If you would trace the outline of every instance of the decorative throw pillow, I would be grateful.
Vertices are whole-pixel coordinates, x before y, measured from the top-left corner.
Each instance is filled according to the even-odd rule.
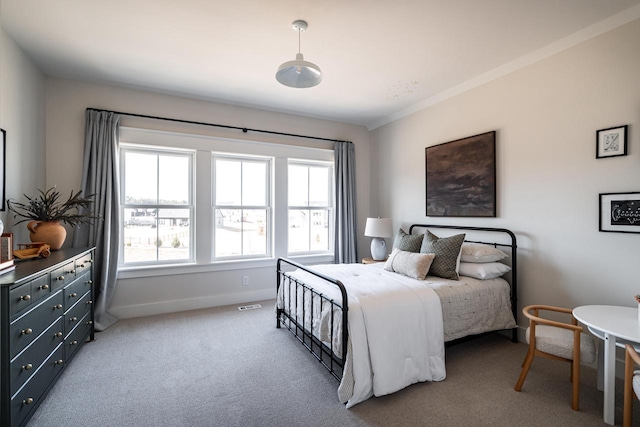
[[[460,280],[457,271],[462,243],[464,242],[465,234],[456,235],[444,238],[440,238],[427,230],[424,237],[420,251],[422,253],[435,253],[435,258],[430,269],[430,275],[455,280]]]
[[[400,228],[394,240],[393,249],[397,249],[410,252],[418,253],[421,251],[421,247],[423,240],[423,235],[410,235],[405,232]]]
[[[477,263],[464,262],[460,262],[459,269],[459,275],[466,276],[482,280],[497,278],[510,271],[511,267],[499,262]]]
[[[462,245],[461,256],[461,261],[465,262],[480,263],[500,261],[501,260],[508,257],[508,255],[502,251],[492,246],[484,244],[474,243],[465,243]]]
[[[416,253],[395,249],[394,249],[384,265],[385,270],[398,273],[420,280],[424,280],[427,275],[435,257],[435,254],[428,254]]]

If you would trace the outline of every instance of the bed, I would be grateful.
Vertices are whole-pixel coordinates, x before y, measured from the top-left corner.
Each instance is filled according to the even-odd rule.
[[[506,274],[491,278],[462,276],[462,265],[485,266],[459,263],[461,275],[455,279],[429,276],[423,281],[384,269],[390,263],[322,265],[307,267],[281,257],[277,263],[277,278],[276,327],[286,327],[340,383],[338,389],[338,397],[348,408],[374,395],[379,396],[392,393],[416,382],[444,380],[446,374],[444,364],[445,343],[449,344],[495,331],[508,331],[513,341],[518,342],[515,322],[517,297],[517,248],[515,235],[509,229],[421,224],[414,224],[409,228],[408,239],[431,235],[431,231],[450,233],[464,233],[464,247],[478,246],[498,248],[508,257],[499,263],[508,266]],[[480,238],[469,239],[469,233]]]

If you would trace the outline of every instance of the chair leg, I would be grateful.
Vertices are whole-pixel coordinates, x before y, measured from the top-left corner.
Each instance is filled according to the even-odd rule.
[[[524,361],[522,370],[516,385],[515,387],[515,391],[521,391],[523,385],[527,375],[532,363],[534,356],[534,351],[530,348],[526,356]]]
[[[631,427],[632,423],[632,417],[633,393],[632,386],[633,372],[634,366],[628,351],[625,354],[625,364],[624,387],[624,398],[623,421],[623,427]]]
[[[572,409],[578,412],[579,408],[579,398],[580,376],[580,365],[579,361],[573,361],[572,364]]]
[[[578,412],[579,408],[579,398],[580,376],[580,331],[574,331],[573,356],[571,363],[572,373],[571,378],[572,376],[572,409]]]

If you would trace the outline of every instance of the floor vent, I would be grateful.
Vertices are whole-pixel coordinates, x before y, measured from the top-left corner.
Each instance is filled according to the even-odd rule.
[[[263,307],[259,304],[251,304],[253,305],[240,306],[239,305],[238,310],[242,311],[249,310],[257,309]]]

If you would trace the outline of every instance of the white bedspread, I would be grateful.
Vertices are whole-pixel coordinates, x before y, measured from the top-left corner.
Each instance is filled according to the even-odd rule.
[[[440,300],[434,290],[420,282],[398,274],[361,264],[315,265],[314,270],[341,281],[347,289],[349,312],[349,336],[351,352],[342,381],[351,381],[350,375],[352,371],[353,391],[347,402],[348,408],[371,397],[390,394],[416,382],[445,380],[443,320]],[[332,298],[340,299],[339,289],[332,285],[328,285],[320,279],[300,270],[290,274],[302,280]],[[281,309],[285,299],[279,294],[278,304]]]

